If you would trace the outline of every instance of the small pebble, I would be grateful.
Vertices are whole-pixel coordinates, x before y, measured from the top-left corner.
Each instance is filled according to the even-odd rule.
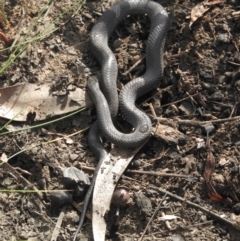
[[[69,154],[71,155],[69,156],[71,161],[73,161],[77,159],[79,155],[78,155],[74,153],[73,154]]]
[[[218,77],[218,82],[219,84],[223,84],[226,78],[224,75]]]
[[[24,231],[19,235],[21,239],[27,240],[28,238],[28,234]]]
[[[90,185],[90,181],[88,175],[87,175],[82,171],[78,169],[75,167],[68,167],[70,168],[65,168],[63,171],[63,180],[64,184],[66,187],[70,187],[75,184],[79,184],[78,183],[82,185]]]
[[[209,124],[202,125],[203,128],[206,134],[209,133],[213,132],[214,130],[215,132],[215,128],[212,123],[207,123]]]
[[[67,52],[71,55],[77,55],[77,53],[74,47],[69,47],[67,50]]]
[[[114,41],[113,45],[113,49],[117,49],[121,46],[122,42],[122,40],[118,39]]]
[[[216,182],[224,184],[222,183],[224,183],[224,179],[223,175],[215,173],[214,174],[212,177],[212,180],[216,181]]]
[[[240,53],[238,52],[236,52],[234,56],[234,61],[238,63],[240,63]]]
[[[240,214],[240,203],[235,204],[232,208],[234,213],[238,215]]]
[[[219,34],[217,37],[217,40],[220,42],[229,43],[230,41],[229,34],[227,33],[221,33],[223,34]]]
[[[220,91],[218,91],[214,93],[208,98],[211,100],[219,101],[223,100],[224,96]]]
[[[239,80],[235,83],[236,87],[240,88],[240,80]]]

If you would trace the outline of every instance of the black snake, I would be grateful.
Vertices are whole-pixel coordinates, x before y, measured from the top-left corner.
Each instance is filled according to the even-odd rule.
[[[89,133],[88,140],[90,147],[99,160],[98,165],[94,173],[92,182],[84,201],[84,205],[79,225],[74,238],[75,241],[78,233],[83,223],[89,200],[94,186],[97,173],[107,153],[103,147],[101,140],[101,135],[111,142],[121,147],[130,148],[136,147],[142,144],[150,135],[152,126],[151,121],[146,114],[136,107],[135,102],[137,98],[150,91],[158,86],[162,77],[164,64],[163,61],[163,54],[166,36],[168,28],[168,16],[166,10],[159,4],[155,2],[147,0],[122,0],[111,6],[111,8],[104,12],[92,29],[90,35],[91,50],[101,66],[101,79],[90,78],[87,86],[96,107],[97,115],[97,120],[93,125]],[[147,14],[151,21],[151,28],[146,47],[146,70],[143,75],[130,81],[121,91],[118,98],[117,86],[116,85],[118,70],[116,58],[108,46],[108,40],[120,22],[128,15],[135,15],[138,14]],[[113,124],[116,118],[118,111],[118,105],[124,118],[134,127],[134,131],[128,134],[122,133],[117,130]]]

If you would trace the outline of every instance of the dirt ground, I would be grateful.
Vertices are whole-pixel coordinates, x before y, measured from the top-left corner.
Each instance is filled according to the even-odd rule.
[[[205,6],[202,1],[174,0],[166,0],[161,2],[169,13],[170,21],[164,55],[165,65],[164,76],[160,83],[160,88],[146,96],[142,106],[151,118],[155,128],[158,122],[181,132],[184,136],[184,141],[176,143],[158,135],[153,136],[137,155],[128,169],[142,171],[137,174],[126,172],[119,185],[128,187],[133,200],[127,207],[120,211],[120,217],[116,226],[114,214],[116,210],[113,206],[106,218],[108,228],[106,240],[139,240],[146,227],[146,232],[142,240],[217,240],[240,240],[240,236],[235,227],[239,228],[240,202],[239,178],[240,174],[240,122],[237,118],[240,114],[240,51],[240,0],[209,1]],[[69,85],[85,89],[88,77],[99,73],[99,65],[89,50],[89,32],[101,13],[116,1],[105,0],[103,1],[87,1],[78,12],[77,7],[69,11],[51,25],[48,35],[33,42],[27,48],[0,76],[0,86],[5,87],[21,83],[38,83],[51,82],[53,90],[67,92]],[[72,134],[92,124],[96,117],[94,110],[87,110],[74,116],[40,128],[0,136],[0,157],[4,152],[8,157],[35,144],[41,144],[16,156],[5,165],[0,165],[0,189],[21,190],[25,189],[52,190],[66,189],[62,180],[62,169],[68,167],[95,167],[97,162],[86,141],[87,131],[74,136],[44,145],[40,145],[61,136]],[[54,240],[53,232],[60,214],[63,215],[60,231],[56,240],[72,240],[77,226],[84,196],[76,196],[73,191],[59,193],[60,199],[56,193],[28,193],[0,192],[0,241],[31,240]],[[119,67],[118,81],[123,84],[144,72],[145,64],[144,57],[150,22],[147,16],[132,16],[126,18],[115,31],[109,43],[118,61]],[[4,0],[4,9],[12,29],[12,34],[4,23],[0,25],[4,33],[13,40],[17,38],[22,39],[47,1],[24,1]],[[78,4],[76,0],[70,1],[58,0],[51,3],[30,33],[30,37],[34,37],[45,27],[73,4]],[[91,207],[89,207],[84,226],[79,235],[80,240],[93,240],[91,225]],[[199,4],[210,9],[200,16],[189,29],[191,10]],[[144,212],[133,196],[141,191],[152,207],[148,212]],[[215,158],[216,166],[211,178],[211,184],[217,190],[210,193],[205,181],[206,166],[213,171]],[[0,67],[11,55],[11,50],[0,51]],[[159,187],[186,201],[181,201],[151,186]],[[210,127],[211,148],[207,149],[205,144]],[[27,123],[11,122],[13,127],[26,127]],[[176,174],[168,176],[154,175],[153,172]],[[8,120],[1,118],[0,125],[4,125]],[[150,224],[147,225],[156,209],[156,214]],[[172,220],[163,219],[165,215],[171,215]],[[1,40],[0,49],[7,47]],[[91,177],[92,171],[84,171]],[[180,175],[187,175],[192,178],[184,178]],[[188,205],[187,201],[192,202],[195,206]],[[56,32],[50,33],[53,28],[57,28]],[[106,146],[110,148],[110,144],[106,142]],[[215,218],[210,212],[217,214]]]

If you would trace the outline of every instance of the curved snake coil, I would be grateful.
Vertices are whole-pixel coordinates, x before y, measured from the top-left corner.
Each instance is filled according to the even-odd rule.
[[[163,72],[163,53],[166,35],[168,27],[168,18],[167,13],[161,5],[155,2],[147,0],[124,0],[115,4],[101,16],[90,32],[91,51],[97,59],[101,66],[101,77],[100,81],[96,78],[91,78],[88,82],[88,89],[96,106],[98,123],[102,133],[109,141],[119,146],[129,148],[136,147],[142,144],[150,135],[152,126],[149,117],[135,105],[136,99],[159,85]],[[134,128],[134,132],[126,134],[118,131],[115,127],[112,120],[117,115],[118,109],[118,99],[116,82],[118,69],[116,59],[108,45],[109,38],[121,20],[122,20],[128,15],[134,14],[147,14],[151,21],[151,27],[149,36],[147,41],[146,52],[146,72],[141,76],[129,82],[121,91],[119,97],[119,107],[123,116]]]
[[[88,141],[90,147],[99,160],[97,167],[93,175],[92,182],[85,197],[81,216],[78,227],[73,240],[75,241],[80,230],[83,224],[85,215],[92,192],[94,187],[97,174],[107,154],[103,146],[101,139],[102,134],[110,141],[119,146],[130,148],[141,145],[150,135],[151,131],[151,122],[148,116],[135,106],[136,99],[159,85],[163,72],[163,54],[168,24],[168,18],[167,13],[161,5],[155,2],[147,0],[123,0],[111,6],[109,10],[105,11],[91,30],[90,37],[91,50],[101,66],[101,79],[94,78],[90,78],[87,86],[95,104],[97,112],[97,120],[92,126],[89,132]],[[146,52],[146,72],[141,76],[129,82],[121,91],[118,100],[118,95],[116,83],[118,70],[116,58],[108,46],[108,40],[119,23],[128,15],[134,15],[137,14],[147,14],[151,21],[151,27],[149,36],[147,41]],[[123,116],[134,128],[134,132],[127,134],[119,132],[114,126],[113,122],[115,121],[118,111],[118,105]]]

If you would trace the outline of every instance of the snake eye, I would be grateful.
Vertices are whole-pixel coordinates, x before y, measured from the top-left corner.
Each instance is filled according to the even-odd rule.
[[[149,128],[148,129],[148,125],[144,125],[140,127],[139,131],[142,133],[143,133],[147,132]]]

